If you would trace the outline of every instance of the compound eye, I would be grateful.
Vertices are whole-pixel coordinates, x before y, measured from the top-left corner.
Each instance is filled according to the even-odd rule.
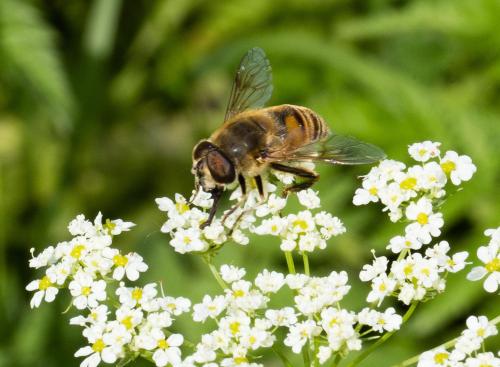
[[[193,160],[197,160],[201,158],[202,156],[207,154],[208,151],[216,149],[216,147],[211,143],[209,141],[203,140],[198,143],[195,147],[193,151]]]
[[[215,150],[209,152],[206,157],[207,165],[209,169],[213,179],[217,182],[226,184],[230,183],[234,181],[236,177],[235,170],[233,164],[222,154]]]

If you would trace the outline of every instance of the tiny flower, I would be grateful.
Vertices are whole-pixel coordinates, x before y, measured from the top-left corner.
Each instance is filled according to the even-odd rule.
[[[91,345],[81,348],[75,353],[74,357],[87,357],[81,364],[81,366],[91,367],[95,367],[102,361],[106,363],[114,363],[118,357],[117,352],[121,352],[121,348],[110,344],[110,340],[104,340],[104,328],[100,326],[94,326],[84,330],[83,334],[88,340]]]
[[[148,268],[143,259],[139,254],[135,253],[130,253],[126,255],[122,255],[117,249],[109,248],[105,248],[102,253],[103,257],[110,259],[113,263],[114,268],[113,275],[114,280],[122,280],[125,275],[129,280],[134,281],[138,279],[141,272],[145,272]]]
[[[308,190],[302,190],[297,193],[297,197],[299,201],[299,203],[308,209],[312,209],[319,208],[320,206],[320,200],[318,196],[318,193],[311,189],[306,189]]]
[[[417,367],[430,367],[449,366],[449,361],[450,353],[445,349],[440,347],[432,351],[423,352],[420,357],[418,362]]]
[[[26,286],[26,290],[31,291],[36,291],[30,302],[30,308],[36,308],[40,306],[42,299],[49,303],[54,300],[58,292],[58,288],[54,287],[54,283],[46,274],[42,279],[32,281]]]
[[[107,297],[105,290],[106,286],[106,282],[103,280],[94,281],[91,275],[84,272],[80,271],[75,274],[73,281],[69,283],[68,287],[73,297],[73,303],[77,309],[84,309],[87,307],[98,307],[98,301],[104,301]]]
[[[226,297],[222,296],[217,296],[212,299],[209,295],[205,295],[202,302],[193,306],[193,320],[197,322],[203,322],[209,317],[213,319],[220,315],[223,310],[227,307],[227,302]]]
[[[396,236],[391,239],[390,244],[386,247],[394,253],[399,253],[404,250],[418,250],[422,247],[422,243],[414,236],[410,234],[404,236]]]
[[[285,307],[276,311],[271,309],[266,311],[265,315],[267,319],[271,321],[273,325],[278,326],[284,326],[289,327],[297,322],[297,317],[292,307]]]
[[[245,276],[246,272],[245,269],[236,267],[237,266],[227,265],[225,264],[221,266],[220,271],[221,276],[224,281],[228,283],[231,283],[241,279]]]
[[[255,281],[256,286],[264,293],[274,293],[278,292],[281,287],[285,284],[285,278],[283,274],[274,271],[270,272],[266,269],[264,269],[263,272],[259,273],[256,278]]]
[[[166,338],[165,334],[159,329],[153,329],[151,332],[151,337],[156,341],[156,347],[154,351],[152,356],[153,360],[156,364],[156,366],[161,367],[165,366],[168,364],[175,366],[179,365],[181,361],[181,352],[179,347],[182,345],[184,340],[182,334],[173,334]]]
[[[387,270],[388,259],[384,256],[380,257],[376,257],[371,265],[365,264],[362,269],[359,276],[361,280],[365,282],[374,279]]]
[[[466,181],[470,180],[473,175],[477,170],[470,157],[466,155],[459,156],[456,152],[452,151],[447,151],[445,155],[441,160],[440,166],[446,174],[449,175],[451,180],[454,185],[460,185],[462,181]]]
[[[413,159],[419,162],[425,162],[432,158],[438,157],[440,153],[439,148],[441,144],[437,142],[425,141],[420,143],[416,143],[409,146],[408,152]]]
[[[486,265],[482,266],[474,267],[467,276],[467,280],[475,281],[479,280],[488,275],[483,285],[484,289],[488,292],[492,293],[496,292],[500,284],[500,261],[499,244],[492,241],[488,246],[481,246],[477,251],[477,257]]]
[[[409,220],[416,221],[406,227],[406,231],[407,235],[415,236],[418,240],[427,245],[431,240],[431,236],[435,237],[439,236],[441,232],[440,229],[444,223],[441,213],[433,213],[431,201],[425,198],[420,198],[417,203],[411,202],[406,211],[406,216]]]
[[[307,341],[313,337],[319,335],[321,332],[321,328],[312,320],[307,320],[291,326],[287,335],[284,341],[284,344],[292,348],[292,351],[297,354],[302,350],[302,348]]]

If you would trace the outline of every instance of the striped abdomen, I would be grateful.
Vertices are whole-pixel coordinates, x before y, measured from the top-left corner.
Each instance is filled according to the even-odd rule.
[[[283,144],[289,146],[290,148],[299,147],[326,137],[329,133],[329,129],[324,120],[317,114],[313,111],[305,107],[292,105],[280,105],[268,109],[280,128],[280,133],[283,138]]]

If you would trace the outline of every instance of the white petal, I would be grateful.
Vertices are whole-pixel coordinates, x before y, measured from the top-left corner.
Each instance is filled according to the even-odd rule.
[[[102,360],[107,363],[113,363],[116,361],[117,357],[115,353],[112,348],[108,347],[106,348],[104,348],[101,353],[102,357]]]
[[[495,293],[498,288],[499,279],[496,278],[498,278],[495,273],[491,273],[486,279],[483,285],[485,290],[490,293]]]
[[[487,270],[483,267],[477,266],[479,267],[474,267],[467,275],[467,279],[471,281],[476,281],[481,279],[487,274]]]
[[[44,291],[39,291],[35,293],[30,302],[30,307],[33,308],[39,307],[44,295]]]
[[[172,334],[167,340],[169,345],[173,347],[176,347],[182,345],[183,341],[184,340],[182,335],[180,334]]]
[[[39,286],[39,280],[34,280],[28,284],[25,289],[28,291],[33,291],[38,290]]]
[[[87,347],[83,347],[76,351],[77,352],[73,355],[76,357],[80,357],[89,355],[93,353],[93,349],[89,346],[85,346]]]

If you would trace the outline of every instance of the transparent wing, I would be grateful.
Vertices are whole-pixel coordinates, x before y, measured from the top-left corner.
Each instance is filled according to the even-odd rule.
[[[227,121],[232,117],[237,114],[248,109],[255,108],[262,108],[271,96],[273,88],[270,62],[261,48],[256,47],[249,50],[240,62],[232,88],[228,106],[226,112],[225,121]]]
[[[378,162],[386,157],[385,153],[381,149],[374,145],[360,141],[352,137],[332,134],[322,140],[311,143],[286,153],[271,154],[271,159],[277,159],[287,161],[322,161],[327,163],[348,165],[367,164]]]

